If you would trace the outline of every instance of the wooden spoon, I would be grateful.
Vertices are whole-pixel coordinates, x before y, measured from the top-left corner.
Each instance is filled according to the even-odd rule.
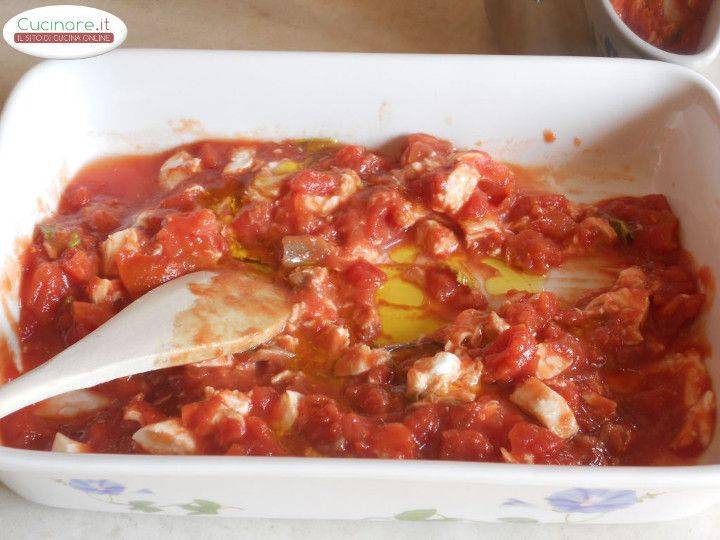
[[[271,281],[268,276],[248,266],[232,270],[195,272],[165,283],[136,300],[103,325],[44,364],[0,387],[0,418],[31,404],[69,391],[86,388],[118,378],[149,371],[211,359],[222,355],[246,351],[267,341],[282,331],[290,315],[292,306],[286,290]]]

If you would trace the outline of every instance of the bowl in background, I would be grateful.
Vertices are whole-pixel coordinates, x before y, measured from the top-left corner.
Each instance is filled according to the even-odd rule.
[[[720,52],[720,2],[714,1],[708,14],[704,31],[699,44],[698,51],[692,54],[680,54],[669,52],[652,45],[636,34],[621,18],[615,10],[610,0],[584,0],[587,15],[600,53],[608,57],[617,57],[640,58],[663,61],[682,65],[695,70],[702,70],[712,63],[718,56]]]

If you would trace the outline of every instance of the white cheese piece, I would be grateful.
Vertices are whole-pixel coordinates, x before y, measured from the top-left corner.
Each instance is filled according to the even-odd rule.
[[[208,421],[211,425],[215,425],[225,418],[232,418],[240,420],[244,418],[250,411],[252,404],[250,395],[236,390],[222,390],[218,391],[208,386],[205,390],[207,400],[217,400],[218,406]]]
[[[688,448],[698,448],[702,449],[707,448],[712,438],[715,414],[715,396],[713,392],[708,389],[699,400],[686,411],[685,418],[682,426],[672,442],[672,447],[677,450],[682,450]]]
[[[52,452],[75,453],[87,453],[91,452],[90,446],[84,443],[72,439],[58,432],[55,436],[51,449]]]
[[[536,377],[542,380],[550,379],[558,375],[572,365],[573,359],[560,353],[547,343],[540,343],[536,348],[537,365],[536,370]]]
[[[286,432],[292,428],[297,418],[299,409],[299,405],[303,395],[298,392],[290,390],[287,390],[281,395],[278,406],[280,411],[280,417],[274,424],[274,428],[278,431],[282,433]]]
[[[131,227],[114,233],[108,236],[101,246],[101,250],[104,274],[108,276],[116,276],[117,272],[116,255],[123,249],[127,249],[134,250],[139,248],[139,236],[136,228]]]
[[[411,396],[416,398],[428,394],[443,394],[447,392],[451,383],[458,379],[461,373],[461,359],[453,353],[443,351],[436,354],[432,357],[423,358],[416,361],[407,373],[407,393]]]
[[[223,174],[239,174],[251,168],[253,164],[255,155],[255,148],[241,147],[239,148],[233,149],[230,155],[230,159],[223,169]]]
[[[351,170],[341,172],[339,184],[332,195],[305,195],[302,200],[306,208],[311,212],[323,215],[327,215],[331,213],[336,209],[352,195],[363,185],[357,173]]]
[[[107,279],[94,276],[87,285],[88,293],[93,303],[100,304],[113,304],[122,298],[123,294],[122,283],[117,279]]]
[[[436,194],[433,201],[433,210],[454,214],[460,210],[468,200],[477,186],[480,176],[479,172],[473,167],[466,163],[460,163],[452,170],[443,184],[443,188],[441,192]]]
[[[83,389],[58,395],[41,402],[34,407],[33,411],[35,415],[47,418],[54,418],[63,419],[75,417],[79,415],[88,414],[107,407],[110,403],[110,399],[99,393],[91,390]]]
[[[519,384],[510,396],[510,400],[526,412],[539,420],[551,431],[558,436],[564,438],[570,438],[578,432],[579,427],[572,411],[563,397],[534,376]]]
[[[386,350],[381,348],[372,348],[364,344],[358,344],[346,351],[336,363],[334,367],[334,373],[338,376],[352,376],[364,373],[376,366],[389,362],[392,355]]]
[[[470,245],[491,235],[497,235],[503,232],[502,231],[497,217],[493,215],[486,215],[481,218],[464,220],[459,223],[465,235],[466,243]]]
[[[132,438],[142,449],[151,454],[170,454],[175,455],[192,454],[197,451],[197,443],[193,434],[181,424],[178,419],[171,419],[145,426],[135,432]]]
[[[186,151],[182,150],[173,155],[164,162],[160,169],[159,180],[160,185],[167,190],[172,189],[183,181],[187,179],[200,170],[201,166],[201,159],[193,156]]]
[[[424,251],[438,257],[447,257],[456,251],[459,247],[459,243],[453,231],[433,219],[426,219],[418,224],[416,230],[416,235],[417,243],[422,246]]]

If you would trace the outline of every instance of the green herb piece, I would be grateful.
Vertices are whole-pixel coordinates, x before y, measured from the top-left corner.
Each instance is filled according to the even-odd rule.
[[[628,224],[624,221],[614,218],[610,218],[609,221],[610,224],[616,233],[623,243],[628,244],[632,243],[634,239],[634,233]]]
[[[67,246],[69,248],[74,248],[78,246],[80,244],[81,240],[80,236],[78,232],[74,231],[75,232],[72,232],[69,240]]]
[[[54,226],[40,225],[40,229],[43,236],[44,240],[49,241],[53,240],[55,234],[55,230]]]

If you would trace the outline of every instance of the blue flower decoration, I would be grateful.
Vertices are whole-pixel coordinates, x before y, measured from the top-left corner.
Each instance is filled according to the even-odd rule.
[[[638,502],[635,492],[631,490],[616,490],[575,488],[554,493],[545,499],[557,511],[576,513],[599,513],[611,511],[628,507]]]
[[[503,506],[509,506],[528,507],[532,507],[533,505],[529,503],[519,499],[514,498],[510,498],[505,501],[500,505]]]
[[[117,495],[123,492],[126,488],[122,485],[108,480],[78,479],[71,479],[68,484],[72,488],[91,494],[112,495]]]

